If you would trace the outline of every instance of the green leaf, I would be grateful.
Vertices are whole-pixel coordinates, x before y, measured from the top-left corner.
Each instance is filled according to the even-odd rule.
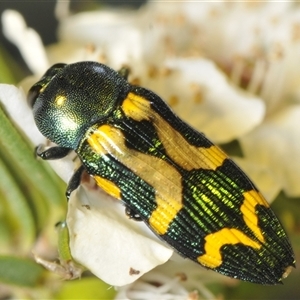
[[[0,82],[3,83],[11,83],[11,84],[15,83],[23,78],[24,78],[25,72],[20,67],[14,60],[9,53],[2,48],[0,46],[0,71],[1,69],[0,76]]]
[[[53,171],[49,171],[50,167],[36,159],[34,155],[34,147],[29,144],[29,143],[15,127],[0,107],[0,138],[1,144],[0,151],[0,155],[9,169],[13,176],[13,177],[28,200],[34,215],[37,219],[38,228],[41,228],[49,218],[55,213],[58,218],[63,218],[66,207],[66,203],[62,186],[58,181],[57,177],[53,178]]]
[[[0,186],[0,204],[2,209],[0,212],[0,220],[1,224],[6,224],[10,231],[10,236],[11,240],[10,242],[12,249],[17,246],[19,252],[24,254],[28,252],[32,246],[35,238],[36,233],[34,219],[31,211],[26,199],[16,183],[10,172],[2,160],[0,158],[0,179],[1,177]],[[0,251],[3,255],[2,249]]]
[[[58,230],[58,246],[59,256],[60,260],[65,261],[71,261],[72,259],[72,257],[69,244],[70,241],[68,228],[66,222],[61,222],[61,223],[56,226],[56,227]]]
[[[116,292],[113,288],[102,281],[94,277],[90,277],[86,278],[83,278],[79,280],[69,281],[64,282],[63,286],[60,291],[56,296],[55,299],[114,299]]]
[[[0,256],[0,281],[4,283],[20,286],[33,287],[40,283],[42,279],[44,271],[42,267],[38,265],[34,262],[28,259],[14,257],[12,256]]]

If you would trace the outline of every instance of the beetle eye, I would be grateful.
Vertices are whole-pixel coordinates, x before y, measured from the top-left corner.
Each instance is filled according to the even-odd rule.
[[[36,100],[40,94],[40,92],[42,88],[42,86],[38,84],[39,85],[35,85],[31,87],[29,91],[27,96],[27,100],[28,104],[32,107],[34,106]]]
[[[63,63],[57,63],[50,68],[48,69],[39,82],[32,86],[28,93],[27,100],[29,105],[32,107],[34,106],[36,100],[40,94],[42,89],[46,87],[46,86],[57,73],[67,65]]]
[[[68,65],[64,63],[57,63],[55,64],[47,70],[45,74],[44,73],[43,78],[49,77],[50,78],[54,76],[61,70],[66,66]]]

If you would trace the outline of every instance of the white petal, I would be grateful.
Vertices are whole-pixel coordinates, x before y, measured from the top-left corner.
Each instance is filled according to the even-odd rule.
[[[270,117],[260,126],[255,129],[250,133],[240,138],[241,146],[246,157],[250,161],[267,166],[274,174],[280,184],[280,188],[283,188],[287,195],[296,197],[300,195],[300,183],[299,185],[300,172],[300,105],[292,105],[282,109]]]
[[[22,89],[20,89],[12,85],[4,84],[0,84],[0,99],[4,106],[7,113],[14,121],[19,127],[28,137],[35,146],[45,141],[45,139],[38,130],[35,124],[31,108],[27,104],[25,95]]]
[[[123,206],[116,200],[101,192],[86,191],[84,187],[80,187],[77,192],[77,196],[73,193],[69,202],[67,221],[70,234],[70,247],[73,258],[81,264],[86,267],[98,277],[109,284],[116,286],[122,286],[132,282],[158,265],[162,264],[168,260],[174,251],[162,244],[150,231],[145,224],[128,219],[125,215]]]
[[[32,29],[27,27],[25,22],[21,14],[16,11],[12,10],[5,10],[2,15],[3,32],[7,39],[16,45],[21,53],[25,61],[32,72],[36,74],[42,74],[49,67],[48,62],[44,47],[40,37],[37,32]]]
[[[136,13],[119,13],[111,11],[94,11],[96,12],[81,13],[65,19],[60,23],[59,34],[60,39],[65,42],[77,43],[77,45],[87,45],[91,44],[101,48],[105,55],[108,64],[113,67],[118,67],[123,64],[127,63],[129,59],[137,59],[141,57],[141,40],[140,31],[136,25]]]
[[[270,168],[265,165],[259,164],[249,160],[241,158],[233,157],[233,159],[238,165],[249,177],[254,183],[269,203],[271,203],[278,195],[281,189],[281,185],[278,179],[274,174]]]
[[[168,63],[170,67],[181,72],[181,80],[173,83],[175,89],[180,90],[182,100],[178,106],[174,106],[175,112],[199,131],[203,132],[216,143],[224,143],[241,136],[250,131],[263,120],[265,109],[264,103],[258,98],[247,94],[236,88],[228,83],[225,76],[216,67],[213,62],[205,59],[195,59],[183,60],[174,60]],[[193,100],[193,96],[187,92],[191,89],[191,83],[195,91],[201,93],[202,100],[197,103]]]
[[[33,117],[32,109],[28,106],[25,95],[22,89],[20,89],[12,85],[4,84],[0,84],[0,100],[3,104],[7,113],[14,122],[19,128],[29,139],[33,144],[35,146],[42,144],[47,144],[46,138],[40,133],[35,124]],[[73,157],[71,153],[69,156],[62,160],[53,160],[49,161],[49,163],[59,176],[67,183],[74,171]],[[34,146],[32,150],[34,153]]]
[[[75,154],[73,151],[72,153],[62,159],[56,160],[48,160],[48,162],[52,168],[57,174],[64,182],[68,183],[70,179],[74,173],[75,169],[74,168],[74,162],[73,162]]]
[[[79,45],[75,43],[71,42],[66,42],[64,41],[59,43],[51,45],[47,47],[47,52],[50,64],[52,65],[58,62],[61,62],[69,64],[81,61],[99,61],[103,54],[99,48],[89,49],[94,47],[89,47],[85,45]]]

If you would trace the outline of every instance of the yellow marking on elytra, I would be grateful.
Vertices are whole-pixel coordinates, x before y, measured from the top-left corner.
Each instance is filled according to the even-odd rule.
[[[241,231],[237,229],[231,228],[223,228],[217,232],[210,234],[205,237],[205,253],[197,258],[198,262],[204,266],[211,268],[215,268],[221,265],[222,263],[221,247],[227,245],[234,245],[240,243],[246,246],[251,247],[255,249],[259,249],[262,245],[247,236]]]
[[[147,100],[133,93],[129,93],[122,103],[122,108],[125,114],[133,119],[137,121],[145,120],[149,120],[153,113],[151,108],[150,105],[151,103]]]
[[[257,204],[262,205],[269,208],[269,204],[267,202],[260,193],[254,190],[250,190],[252,191],[245,192],[243,193],[244,199],[244,201],[240,209],[243,215],[243,218],[247,226],[252,230],[255,235],[261,242],[265,241],[263,236],[261,230],[258,225],[258,217],[255,211],[255,208]]]
[[[151,227],[155,229],[158,234],[162,235],[166,233],[168,229],[170,223],[176,216],[179,211],[182,207],[182,203],[180,202],[172,201],[172,203],[169,202],[171,201],[164,201],[166,200],[159,198],[161,197],[156,197],[157,208],[153,211],[149,219],[149,223]]]
[[[121,191],[118,186],[114,183],[106,179],[99,176],[94,176],[94,178],[98,186],[100,187],[106,192],[113,197],[117,199],[121,199]]]
[[[202,169],[213,170],[222,165],[227,156],[221,149],[214,145],[208,148],[192,146],[187,140],[156,112],[151,109],[149,101],[140,96],[130,93],[129,93],[126,99],[123,101],[122,108],[125,114],[136,121],[147,120],[151,121],[155,127],[160,140],[162,143],[167,154],[176,164],[189,171],[195,169]]]
[[[153,187],[156,192],[155,197],[157,208],[153,212],[149,220],[151,227],[159,234],[163,234],[167,232],[169,225],[176,216],[178,212],[182,207],[182,194],[181,175],[175,168],[163,160],[153,156],[142,153],[133,149],[128,148],[125,144],[125,138],[122,131],[110,125],[102,125],[93,132],[87,139],[87,141],[95,152],[101,155],[110,154],[121,163],[146,182]]]
[[[237,229],[229,228],[224,228],[220,230],[205,237],[205,254],[197,258],[198,261],[205,266],[211,268],[215,268],[221,265],[222,263],[221,247],[225,245],[233,245],[239,243],[248,246],[258,250],[265,241],[261,230],[258,224],[258,217],[255,209],[258,204],[266,207],[270,206],[260,193],[254,190],[243,192],[244,200],[241,206],[240,210],[243,215],[243,219],[246,224],[252,231],[256,237],[260,242],[255,241],[246,235],[241,231]]]
[[[55,102],[56,106],[59,107],[63,105],[67,99],[67,97],[63,95],[58,95],[57,97],[56,95]]]

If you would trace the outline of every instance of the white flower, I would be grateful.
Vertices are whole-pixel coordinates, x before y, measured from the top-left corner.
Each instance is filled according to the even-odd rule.
[[[71,197],[68,209],[67,221],[70,235],[70,246],[72,255],[75,260],[85,266],[93,273],[104,281],[115,286],[123,286],[136,280],[141,276],[158,265],[165,263],[172,256],[173,251],[161,243],[150,231],[143,223],[137,222],[130,220],[125,216],[124,207],[119,204],[119,201],[114,199],[103,192],[80,187],[76,192],[78,195]]]
[[[3,32],[6,37],[13,43],[18,47],[23,57],[31,71],[39,75],[42,75],[45,69],[49,66],[46,55],[41,39],[35,30],[28,28],[24,20],[21,15],[17,12],[12,10],[7,10],[2,13]]]
[[[118,289],[118,293],[115,299],[118,300],[130,299],[131,300],[145,299],[168,300],[179,300],[198,299],[198,292],[193,292],[189,293],[181,284],[181,280],[185,281],[184,280],[183,276],[178,275],[173,278],[164,275],[158,272],[153,271],[147,274],[139,280],[132,284],[127,286],[122,287]],[[213,299],[213,296],[212,297],[209,299]]]
[[[196,19],[197,4],[193,3],[185,6],[185,11],[200,29],[203,34],[202,38],[205,42],[205,53],[227,72],[235,84],[244,86],[245,90],[263,100],[266,108],[266,114],[260,125],[239,137],[240,144],[248,164],[257,165],[261,171],[254,176],[260,178],[259,173],[273,173],[273,192],[268,192],[268,199],[272,201],[281,189],[289,196],[296,197],[300,195],[300,186],[297,182],[300,176],[300,158],[299,154],[300,142],[300,120],[299,116],[300,102],[299,92],[300,80],[299,64],[300,60],[300,12],[298,3],[292,1],[277,3],[270,2],[252,3],[221,3],[207,6],[205,17]],[[262,180],[255,180],[260,188]]]

